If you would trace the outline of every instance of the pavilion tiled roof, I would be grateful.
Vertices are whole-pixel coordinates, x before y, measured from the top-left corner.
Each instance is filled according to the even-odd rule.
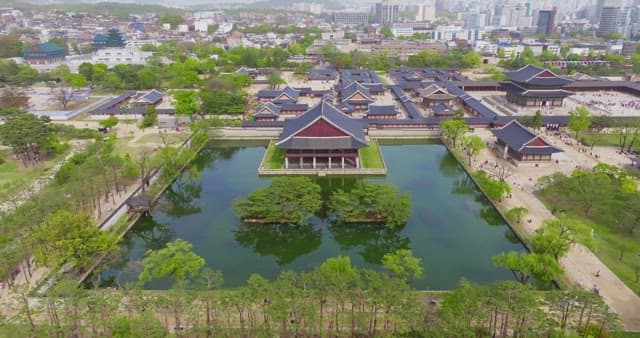
[[[353,119],[343,113],[337,108],[331,104],[325,101],[321,101],[321,103],[294,119],[286,120],[281,134],[276,146],[286,149],[355,149],[367,146],[362,121]],[[295,136],[321,119],[345,133],[345,137],[297,137]]]
[[[139,97],[136,101],[136,102],[140,103],[153,104],[157,104],[164,96],[164,94],[158,90],[152,89],[152,90]]]
[[[531,65],[527,65],[513,72],[505,72],[505,75],[514,82],[537,86],[562,86],[571,82],[571,80],[558,76],[549,70],[547,69]]]
[[[446,89],[439,86],[435,84],[433,84],[423,89],[418,89],[417,92],[424,98],[435,100],[451,100],[457,97],[451,93]]]
[[[337,73],[335,69],[329,68],[314,68],[309,71],[309,75],[308,76],[309,80],[333,80],[337,77]]]
[[[295,101],[298,99],[300,92],[292,87],[286,86],[281,92],[287,96],[291,99]]]
[[[501,86],[507,91],[523,96],[530,97],[543,97],[541,98],[550,97],[566,97],[575,94],[572,92],[567,90],[561,89],[531,89],[525,88],[513,82],[500,82]]]
[[[431,108],[434,113],[434,114],[441,115],[445,115],[454,114],[454,111],[447,105],[443,103],[438,103]]]
[[[393,105],[381,105],[375,104],[377,105],[370,104],[368,107],[367,115],[396,115],[397,113],[396,107]]]
[[[517,120],[514,119],[500,128],[492,130],[493,134],[501,141],[513,150],[523,154],[527,154],[546,155],[562,151],[552,146],[541,137],[524,126]],[[532,145],[533,141],[540,139],[545,145]]]
[[[258,113],[255,115],[262,114],[266,114],[267,112],[273,114],[277,115],[279,114],[281,109],[280,106],[276,105],[271,102],[269,102],[259,107],[257,111]]]
[[[363,95],[367,101],[371,102],[375,101],[371,97],[369,89],[358,82],[355,81],[342,88],[341,93],[341,100],[344,101],[348,100],[352,96],[359,92],[359,93]]]

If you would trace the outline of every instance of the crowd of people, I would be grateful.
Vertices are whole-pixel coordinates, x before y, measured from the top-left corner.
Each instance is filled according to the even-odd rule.
[[[610,115],[616,115],[625,114],[633,115],[640,114],[640,99],[628,97],[621,97],[619,93],[613,92],[603,92],[591,93],[581,93],[576,95],[576,99],[581,103],[597,109],[603,112],[606,112]]]

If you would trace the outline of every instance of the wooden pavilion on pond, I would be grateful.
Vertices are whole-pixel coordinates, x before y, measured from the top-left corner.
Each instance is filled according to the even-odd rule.
[[[296,118],[285,121],[283,131],[275,146],[285,150],[285,169],[334,168],[361,168],[358,149],[368,146],[367,145],[362,122],[349,117],[324,99],[321,103]]]
[[[562,151],[552,146],[540,136],[530,130],[514,119],[500,128],[491,130],[497,138],[496,145],[502,154],[503,158],[514,159],[520,161],[546,161],[550,160],[553,153],[561,152]]]
[[[558,76],[549,70],[531,65],[527,65],[514,72],[505,72],[510,81],[499,83],[506,90],[506,97],[509,102],[523,106],[539,107],[542,106],[563,106],[563,99],[575,93],[564,88],[571,80]]]

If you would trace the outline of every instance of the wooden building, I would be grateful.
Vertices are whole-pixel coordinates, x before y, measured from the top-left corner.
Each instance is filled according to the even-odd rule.
[[[502,127],[491,130],[497,139],[496,144],[501,153],[503,158],[521,161],[550,161],[553,153],[557,153],[562,151],[551,145],[539,135],[533,132],[514,119],[509,122]]]
[[[549,70],[531,65],[527,65],[514,72],[505,72],[510,81],[499,82],[506,92],[506,97],[508,101],[517,105],[535,107],[558,106],[563,106],[563,99],[575,93],[564,88],[571,80],[558,76]]]
[[[285,120],[283,130],[275,147],[285,149],[285,169],[324,168],[360,168],[359,149],[367,146],[362,121],[353,119],[343,113],[324,99],[320,104],[294,119]]]
[[[350,105],[354,107],[356,111],[366,111],[370,103],[375,102],[371,97],[370,90],[358,82],[354,81],[344,87],[340,91],[340,97],[341,103],[345,103]]]
[[[47,65],[60,63],[64,61],[67,54],[66,50],[59,46],[55,44],[51,43],[41,43],[43,44],[38,44],[24,50],[23,53],[23,57],[26,63],[32,65]]]
[[[421,99],[422,104],[426,107],[433,107],[439,104],[444,104],[449,106],[453,104],[457,97],[451,93],[445,88],[443,88],[435,84],[428,86],[428,87],[416,90]]]

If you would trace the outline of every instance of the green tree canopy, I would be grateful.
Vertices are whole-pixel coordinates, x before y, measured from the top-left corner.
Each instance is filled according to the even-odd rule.
[[[115,250],[118,238],[108,233],[100,231],[90,215],[79,213],[72,213],[63,209],[52,214],[41,224],[32,231],[29,237],[29,241],[34,249],[34,256],[39,263],[52,267],[56,267],[68,262],[74,266],[81,267],[95,259],[95,255]]]
[[[495,265],[501,267],[511,270],[516,280],[525,285],[532,276],[541,281],[549,282],[561,275],[563,271],[556,260],[552,256],[533,253],[518,253],[513,251],[508,253],[502,253],[492,258]]]
[[[454,148],[458,146],[458,142],[462,137],[468,130],[468,126],[464,120],[456,118],[452,119],[447,119],[441,122],[440,123],[440,128],[442,132],[443,136],[451,141]]]
[[[180,239],[167,244],[165,248],[155,251],[150,252],[143,260],[144,269],[140,274],[138,279],[142,282],[147,282],[154,279],[167,278],[171,278],[175,282],[180,282],[191,277],[195,277],[204,265],[205,260],[192,251],[192,247],[191,243]]]
[[[329,211],[334,215],[336,222],[350,222],[361,223],[382,221],[387,226],[391,228],[400,227],[404,225],[411,213],[411,206],[409,194],[402,194],[395,186],[387,184],[359,181],[351,190],[347,192],[340,189],[336,190],[330,197],[328,204]]]
[[[100,121],[99,123],[101,126],[106,128],[110,130],[111,129],[116,126],[119,122],[119,119],[115,116],[109,116],[109,117]]]
[[[569,129],[575,133],[575,138],[578,139],[580,133],[586,130],[590,127],[591,123],[591,115],[588,109],[584,106],[580,106],[571,111],[570,114],[567,126]]]
[[[421,265],[421,259],[414,256],[410,249],[400,249],[394,252],[385,254],[382,259],[382,265],[385,269],[393,274],[393,275],[406,281],[422,278],[424,271]]]
[[[233,209],[239,216],[245,220],[256,220],[266,223],[281,223],[303,225],[319,210],[322,204],[321,191],[321,187],[306,177],[277,177],[273,179],[268,187],[255,190],[246,198],[236,199],[233,204]]]
[[[9,146],[17,157],[20,158],[25,166],[29,164],[34,165],[41,160],[43,156],[54,151],[54,139],[52,139],[52,131],[49,125],[34,115],[25,112],[21,112],[13,115],[0,126],[0,139],[4,144]]]
[[[176,115],[187,116],[192,116],[200,110],[200,106],[197,99],[197,94],[195,91],[187,90],[182,90],[184,91],[179,91],[174,95],[175,99],[175,105]]]

